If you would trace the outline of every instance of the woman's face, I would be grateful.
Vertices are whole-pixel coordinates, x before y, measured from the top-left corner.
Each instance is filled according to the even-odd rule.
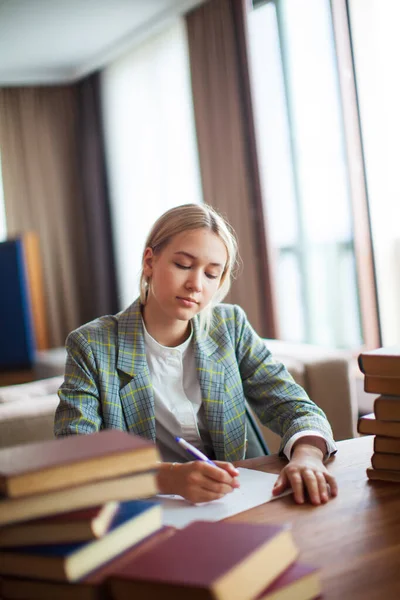
[[[221,278],[227,259],[227,251],[223,242],[217,235],[205,228],[201,228],[176,234],[159,254],[155,255],[150,247],[146,249],[144,260],[144,274],[151,281],[147,304],[147,310],[156,310],[168,320],[188,321],[199,312],[208,305],[221,283]]]

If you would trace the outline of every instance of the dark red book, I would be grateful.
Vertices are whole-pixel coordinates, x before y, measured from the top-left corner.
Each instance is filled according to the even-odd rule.
[[[318,574],[318,569],[301,563],[296,562],[291,566],[258,596],[256,600],[312,600],[319,597],[322,593],[320,581]]]
[[[159,458],[158,450],[153,443],[143,438],[118,430],[104,430],[88,435],[69,436],[65,438],[10,447],[0,449],[0,494],[10,498],[17,498],[61,489],[101,480],[113,478],[154,468]]]
[[[109,597],[105,592],[105,585],[109,576],[139,556],[152,549],[158,544],[175,533],[175,527],[164,527],[141,542],[133,546],[78,582],[68,583],[43,580],[24,579],[6,576],[0,579],[0,597],[4,600],[27,598],[31,600],[104,600],[105,597]]]
[[[216,598],[220,600],[229,600],[233,597],[239,597],[243,600],[252,600],[297,559],[298,552],[289,528],[282,526],[221,522],[196,522],[177,532],[174,536],[159,544],[152,550],[130,562],[112,575],[109,584],[114,600],[130,600],[134,598],[154,598],[163,597],[181,600],[194,596],[198,600]]]
[[[107,532],[120,505],[119,502],[114,501],[95,507],[62,513],[33,520],[18,524],[0,527],[0,547],[8,547],[17,546],[86,541],[102,537]]]

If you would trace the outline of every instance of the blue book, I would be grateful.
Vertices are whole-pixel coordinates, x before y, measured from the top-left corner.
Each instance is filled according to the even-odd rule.
[[[34,346],[33,329],[30,306],[30,300],[25,268],[24,250],[22,239],[16,239],[0,243],[0,277],[2,293],[0,295],[0,369],[24,368],[32,366],[34,355]]]
[[[0,549],[0,575],[10,575],[57,581],[75,581],[80,579],[161,528],[162,524],[162,517],[161,506],[153,501],[143,501],[133,500],[120,503],[120,507],[107,534],[102,538],[88,542],[69,544],[58,544]]]

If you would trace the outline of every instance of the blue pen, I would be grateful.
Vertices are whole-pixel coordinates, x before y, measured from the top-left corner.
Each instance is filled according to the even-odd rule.
[[[180,437],[175,437],[176,442],[190,454],[197,460],[209,463],[211,465],[217,468],[220,468],[204,454],[194,446],[182,438]]]

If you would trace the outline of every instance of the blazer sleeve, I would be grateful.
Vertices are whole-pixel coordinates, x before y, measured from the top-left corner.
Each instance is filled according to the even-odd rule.
[[[55,415],[54,433],[57,438],[76,434],[89,434],[102,429],[102,418],[96,364],[92,349],[90,345],[81,332],[75,330],[67,337],[66,344],[67,356],[64,381],[58,392],[59,402]]]
[[[326,440],[329,454],[336,451],[331,428],[325,414],[315,403],[311,401],[304,389],[296,383],[283,364],[273,358],[264,341],[258,336],[249,323],[245,314],[240,307],[235,305],[236,351],[244,392],[249,404],[262,423],[280,436],[281,440],[280,453],[293,435],[309,430],[318,431]]]

